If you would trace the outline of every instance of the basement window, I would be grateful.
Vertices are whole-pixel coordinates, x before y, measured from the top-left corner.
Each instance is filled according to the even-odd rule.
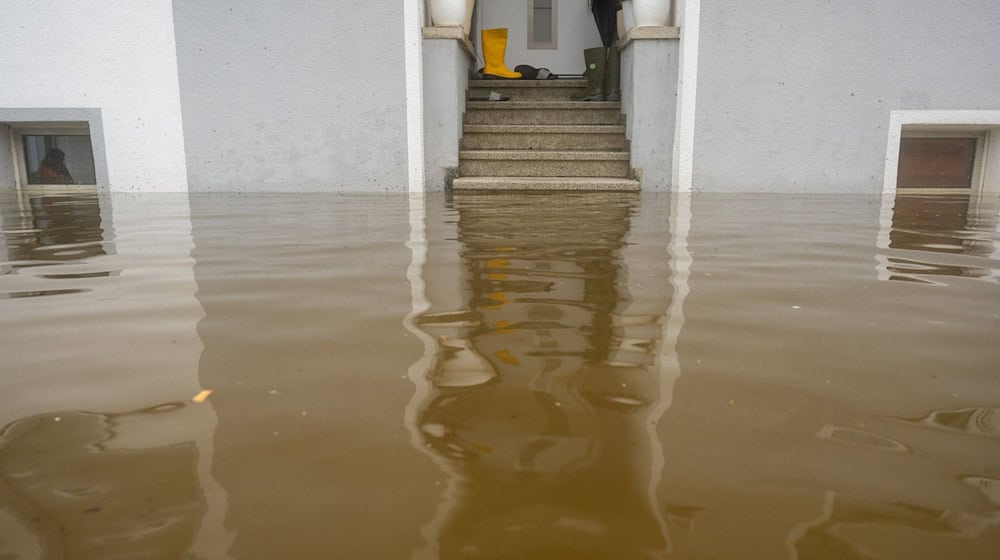
[[[91,136],[85,123],[59,123],[52,126],[33,128],[17,128],[13,130],[13,143],[20,184],[25,185],[95,185],[97,181]]]
[[[527,49],[557,49],[557,13],[556,0],[528,0],[528,35]]]
[[[939,133],[929,133],[925,135],[904,135],[900,140],[900,147],[897,176],[897,188],[950,189],[970,189],[978,178],[977,163],[981,157],[980,153],[981,135],[943,135]]]

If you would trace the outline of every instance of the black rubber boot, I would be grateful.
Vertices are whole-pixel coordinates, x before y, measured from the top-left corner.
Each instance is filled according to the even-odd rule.
[[[621,101],[620,74],[620,52],[615,45],[607,49],[607,57],[605,73],[603,83],[602,92],[606,101]]]
[[[587,67],[586,73],[587,79],[587,85],[585,91],[581,93],[572,95],[570,99],[578,101],[604,101],[603,87],[605,72],[606,59],[607,57],[606,53],[607,49],[603,47],[598,47],[584,50],[585,60]]]

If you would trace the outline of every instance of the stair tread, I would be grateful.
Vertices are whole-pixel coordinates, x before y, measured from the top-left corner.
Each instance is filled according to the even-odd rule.
[[[597,190],[608,191],[640,191],[640,182],[634,179],[601,177],[535,177],[471,176],[455,178],[452,185],[452,190],[544,190],[589,191]]]
[[[467,109],[485,109],[506,110],[529,109],[572,109],[576,110],[597,109],[611,109],[620,110],[621,105],[620,101],[574,101],[570,100],[552,101],[468,101],[466,105]]]
[[[496,150],[460,150],[459,159],[521,160],[574,160],[578,159],[611,161],[622,160],[629,160],[629,151],[595,150],[514,150],[494,149]]]
[[[565,79],[543,80],[501,79],[494,80],[474,79],[468,82],[470,88],[505,88],[509,87],[518,88],[578,88],[585,87],[587,83],[587,79]]]
[[[625,133],[626,129],[625,125],[536,125],[514,124],[496,124],[492,125],[480,124],[467,124],[463,126],[463,131],[467,133],[564,133],[596,134]]]

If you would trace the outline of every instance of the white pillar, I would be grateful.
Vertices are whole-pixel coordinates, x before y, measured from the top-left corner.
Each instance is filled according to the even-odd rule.
[[[423,0],[404,0],[404,43],[405,47],[407,134],[408,154],[407,153],[408,187],[409,192],[424,192],[423,99],[422,54]]]

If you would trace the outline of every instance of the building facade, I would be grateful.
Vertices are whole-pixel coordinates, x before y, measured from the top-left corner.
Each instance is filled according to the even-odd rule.
[[[474,44],[478,28],[508,27],[507,62],[549,67],[558,74],[583,72],[582,48],[600,43],[584,0],[478,1],[471,22],[471,40],[434,32],[422,0],[369,2],[361,9],[347,2],[136,0],[109,6],[96,0],[15,0],[0,7],[9,43],[0,60],[0,187],[72,181],[114,191],[442,191],[457,154],[467,74],[482,64]],[[829,3],[825,1],[735,3],[712,0],[673,0],[668,31],[631,30],[631,1],[623,2],[623,105],[634,169],[643,170],[643,190],[890,193],[922,170],[899,174],[898,162],[943,157],[959,189],[1000,191],[1000,70],[993,54],[1000,51],[1000,8],[992,0],[956,0],[945,8],[928,0]],[[54,147],[64,155],[66,177],[51,181],[40,170]]]

